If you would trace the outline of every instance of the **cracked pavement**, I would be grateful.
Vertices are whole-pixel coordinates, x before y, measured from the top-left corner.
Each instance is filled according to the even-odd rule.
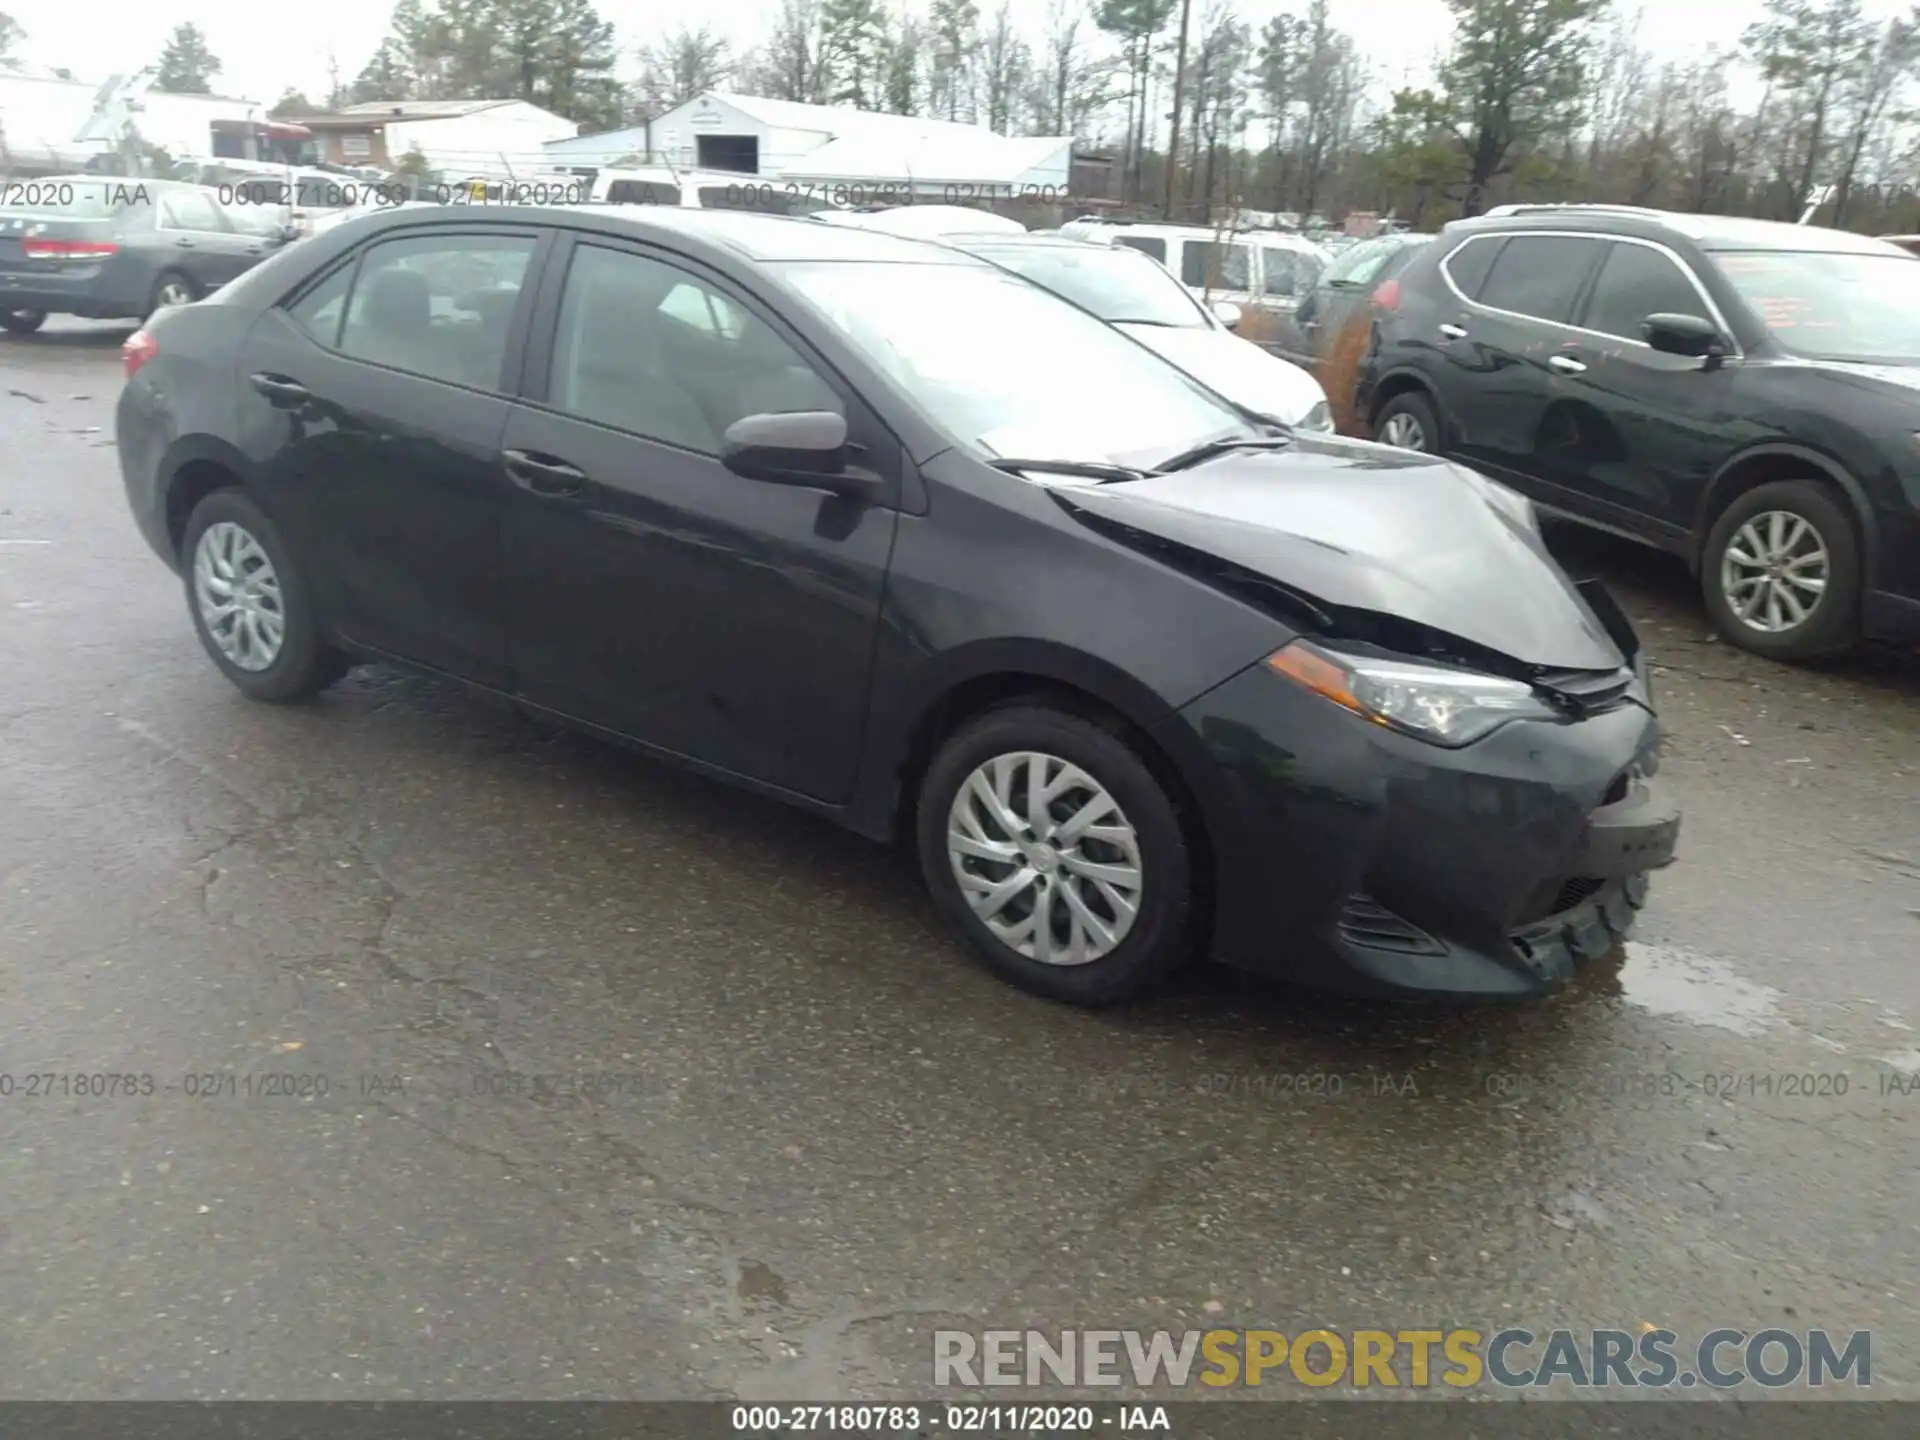
[[[1681,863],[1658,879],[1635,943],[1545,1003],[1465,1010],[1350,1004],[1208,971],[1166,1001],[1109,1015],[1078,1014],[1014,992],[968,964],[923,899],[912,862],[774,805],[531,722],[452,688],[364,669],[309,708],[253,706],[224,683],[193,639],[177,584],[142,545],[127,514],[110,443],[120,329],[56,322],[34,340],[0,339],[0,1074],[0,1195],[0,1398],[927,1398],[932,1328],[1454,1325],[1872,1328],[1877,1394],[1920,1394],[1920,1211],[1920,661],[1879,652],[1822,672],[1780,669],[1714,642],[1677,566],[1596,536],[1565,536],[1569,564],[1615,582],[1648,636],[1686,818]],[[154,1094],[27,1096],[28,1075],[153,1076]],[[1812,1097],[1757,1078],[1815,1076]]]

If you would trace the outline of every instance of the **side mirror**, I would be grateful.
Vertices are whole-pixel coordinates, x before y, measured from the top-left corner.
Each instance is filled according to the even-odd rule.
[[[1651,348],[1660,352],[1696,358],[1718,359],[1729,353],[1726,340],[1712,323],[1696,315],[1671,313],[1663,313],[1648,316],[1641,324],[1642,336]]]
[[[1229,331],[1236,330],[1242,322],[1243,312],[1239,306],[1230,302],[1220,301],[1212,303],[1211,310],[1215,318]]]
[[[767,482],[836,491],[865,489],[864,476],[848,470],[848,427],[844,416],[830,411],[751,414],[733,423],[724,433],[721,459],[724,467],[743,477]]]

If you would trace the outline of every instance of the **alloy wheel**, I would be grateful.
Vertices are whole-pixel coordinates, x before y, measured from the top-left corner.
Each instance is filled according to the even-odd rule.
[[[1381,437],[1384,443],[1400,448],[1424,452],[1426,447],[1424,430],[1417,417],[1403,411],[1389,417],[1383,426]]]
[[[1741,623],[1762,633],[1781,634],[1805,624],[1825,596],[1831,576],[1831,557],[1819,530],[1803,516],[1788,511],[1774,510],[1756,514],[1744,522],[1728,541],[1721,558],[1720,585],[1729,609]]]
[[[175,307],[191,303],[193,298],[190,288],[185,281],[177,279],[168,279],[157,288],[155,310]]]
[[[253,673],[269,668],[280,655],[285,635],[285,614],[280,580],[264,549],[253,535],[237,524],[223,520],[208,527],[199,538],[194,556],[194,591],[200,619],[219,650],[236,667]]]
[[[1085,770],[1053,755],[1023,751],[999,754],[977,767],[957,792],[949,810],[947,844],[952,871],[968,906],[994,936],[1021,956],[1051,965],[1081,965],[1103,958],[1124,941],[1140,911],[1143,871],[1138,835],[1112,795]]]

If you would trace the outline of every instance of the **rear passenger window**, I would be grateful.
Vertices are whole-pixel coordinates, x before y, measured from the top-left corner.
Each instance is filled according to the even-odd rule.
[[[1183,247],[1180,278],[1188,287],[1245,292],[1251,289],[1251,247],[1243,243],[1188,240]]]
[[[1665,253],[1640,245],[1615,242],[1600,273],[1582,323],[1585,328],[1625,339],[1642,340],[1641,323],[1650,315],[1664,313],[1703,315],[1706,307],[1691,282]]]
[[[1593,264],[1607,242],[1583,237],[1523,235],[1511,238],[1500,253],[1477,297],[1479,304],[1521,315],[1562,324],[1570,321],[1576,301]]]
[[[511,321],[535,242],[531,235],[434,235],[380,242],[365,252],[355,279],[338,347],[351,356],[438,380],[485,390],[500,390]]]
[[[1503,237],[1488,237],[1468,241],[1445,258],[1443,266],[1455,287],[1468,299],[1477,299],[1480,288],[1484,285],[1493,262],[1502,247]]]
[[[348,264],[340,267],[288,309],[289,315],[317,342],[329,348],[336,348],[346,301],[354,272],[354,265]]]

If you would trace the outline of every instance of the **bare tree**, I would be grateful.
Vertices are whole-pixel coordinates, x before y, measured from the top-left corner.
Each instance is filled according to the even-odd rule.
[[[640,77],[634,88],[634,103],[642,115],[653,116],[685,103],[705,91],[723,88],[733,75],[736,61],[730,42],[707,25],[690,26],[682,24],[640,50]]]
[[[1012,15],[1011,0],[1002,0],[985,31],[979,53],[979,74],[982,106],[987,127],[996,133],[1007,134],[1013,132],[1024,97],[1028,92],[1032,60],[1031,52]]]

